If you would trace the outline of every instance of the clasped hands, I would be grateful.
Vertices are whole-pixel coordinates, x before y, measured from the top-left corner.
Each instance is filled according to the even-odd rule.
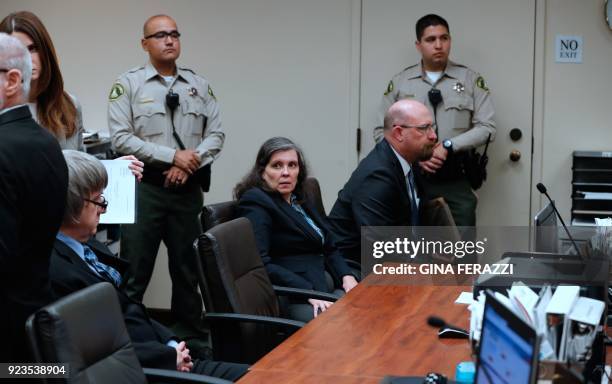
[[[177,150],[175,153],[172,167],[163,173],[165,176],[164,187],[177,187],[185,184],[190,176],[200,167],[201,160],[199,155],[195,150],[188,149],[184,150]]]
[[[432,157],[428,160],[419,162],[420,167],[427,172],[432,174],[439,170],[443,165],[446,160],[448,155],[448,152],[439,141],[434,147],[433,153]]]
[[[184,372],[190,372],[193,366],[193,362],[189,353],[189,349],[186,346],[186,342],[182,341],[175,346],[177,354],[177,371]]]

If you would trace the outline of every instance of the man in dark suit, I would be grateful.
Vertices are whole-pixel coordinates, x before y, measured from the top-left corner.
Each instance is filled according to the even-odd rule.
[[[391,105],[384,118],[384,138],[360,163],[340,192],[329,216],[332,229],[337,239],[337,246],[351,259],[360,261],[360,235],[362,226],[413,226],[418,224],[419,189],[414,165],[419,161],[429,160],[432,156],[436,136],[431,114],[425,105],[415,100],[401,100]]]
[[[102,193],[107,184],[107,173],[101,162],[92,156],[81,152],[65,150],[64,154],[69,172],[69,183],[65,215],[51,252],[50,276],[54,296],[58,298],[102,281],[110,282],[115,286],[127,329],[140,362],[145,367],[165,369],[196,373],[219,377],[230,380],[236,380],[246,372],[247,366],[240,364],[236,364],[198,360],[192,360],[184,342],[177,339],[169,329],[149,318],[144,305],[129,298],[121,287],[122,275],[128,268],[127,262],[114,256],[107,247],[89,238],[95,234],[100,216],[106,209],[107,203]]]
[[[0,328],[5,338],[0,354],[0,362],[25,362],[30,361],[25,334],[25,321],[30,314],[51,301],[48,271],[50,253],[54,238],[63,216],[67,184],[67,169],[57,140],[45,130],[35,123],[26,104],[32,69],[30,52],[15,38],[0,32],[0,309]]]

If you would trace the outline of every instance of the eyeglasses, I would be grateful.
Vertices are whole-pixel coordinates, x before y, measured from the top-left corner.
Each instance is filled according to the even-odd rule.
[[[400,127],[408,129],[410,128],[414,128],[420,131],[421,132],[428,132],[430,129],[434,131],[436,130],[436,124],[415,125],[405,125],[395,124]]]
[[[83,198],[83,200],[91,203],[101,208],[104,212],[106,211],[108,206],[108,202],[103,195],[100,195],[99,199],[102,201],[97,201],[89,199]]]
[[[177,40],[179,39],[181,35],[177,30],[174,30],[169,32],[165,31],[161,31],[144,37],[146,39],[154,38],[157,40],[163,40],[169,37],[173,40]]]

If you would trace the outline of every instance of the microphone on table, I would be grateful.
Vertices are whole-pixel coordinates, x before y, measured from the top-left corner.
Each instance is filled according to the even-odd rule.
[[[431,316],[427,318],[427,323],[431,326],[439,328],[438,334],[439,338],[452,338],[469,339],[469,333],[467,330],[451,325],[447,323],[442,319],[435,316]]]
[[[563,219],[558,211],[554,202],[548,194],[547,189],[542,183],[537,183],[536,187],[538,191],[546,196],[552,206],[555,213],[559,219],[566,233],[573,245],[579,257],[584,260],[584,258],[573,238],[568,229]]]

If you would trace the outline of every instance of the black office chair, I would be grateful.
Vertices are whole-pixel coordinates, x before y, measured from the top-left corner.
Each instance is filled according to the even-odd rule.
[[[280,309],[277,295],[291,296],[303,299],[314,298],[331,301],[335,301],[338,297],[332,294],[307,290],[273,286],[258,252],[251,224],[247,218],[237,218],[214,227],[197,238],[194,244],[197,257],[198,274],[203,291],[203,298],[206,311],[205,318],[210,322],[213,353],[214,359],[245,363],[253,363],[272,349],[288,336],[303,326],[303,322],[280,318]]]
[[[111,284],[104,282],[86,288],[69,295],[43,308],[30,316],[26,324],[26,329],[35,361],[41,363],[67,363],[69,368],[69,376],[61,379],[53,379],[53,383],[57,382],[74,383],[147,383],[198,383],[227,384],[229,381],[206,376],[156,369],[142,368],[135,353],[125,326],[115,289]]]
[[[205,232],[217,225],[231,220],[237,217],[237,210],[238,202],[235,200],[206,205],[203,207],[200,218],[203,232]]]
[[[310,202],[321,216],[326,217],[327,215],[323,203],[320,185],[318,181],[315,177],[307,177],[303,182],[303,188],[305,195],[306,200]]]
[[[456,225],[450,209],[444,198],[438,197],[422,203],[420,214],[420,227],[433,226],[438,228],[434,231],[424,229],[428,240],[444,242],[448,241],[457,242],[462,240],[462,236]],[[432,255],[433,261],[449,262],[458,261],[453,255]]]
[[[307,177],[303,183],[303,187],[305,195],[306,200],[310,202],[321,216],[327,217],[322,198],[322,195],[320,185],[318,181],[315,177]],[[349,266],[353,271],[353,273],[357,275],[358,279],[361,279],[361,264],[356,261],[350,259],[346,259],[346,261]],[[336,280],[340,280],[340,277],[333,274],[333,269],[328,264],[327,269],[329,273],[333,275]]]

